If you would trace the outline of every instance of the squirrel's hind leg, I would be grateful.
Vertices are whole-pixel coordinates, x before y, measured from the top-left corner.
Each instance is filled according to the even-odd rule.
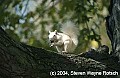
[[[64,42],[64,51],[61,52],[65,53],[68,53],[69,51],[70,41],[68,40]]]
[[[58,53],[62,53],[62,50],[64,50],[60,47],[56,46],[56,50],[57,48]]]

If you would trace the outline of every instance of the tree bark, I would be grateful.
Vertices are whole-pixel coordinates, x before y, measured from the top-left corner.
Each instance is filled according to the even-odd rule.
[[[120,62],[120,0],[111,0],[111,1],[109,9],[109,15],[106,19],[107,26],[106,24],[106,26],[108,35],[111,41],[112,49],[112,54],[114,57],[118,57],[118,58]]]
[[[95,72],[112,71],[116,71],[120,73],[120,65],[116,60],[116,58],[114,58],[108,54],[109,50],[110,49],[106,46],[105,45],[96,50],[92,50],[82,54],[77,55],[71,54],[58,54],[54,52],[46,50],[42,48],[38,48],[21,43],[16,41],[9,37],[7,33],[0,27],[0,78],[101,78],[97,75],[94,77],[92,74],[90,75],[87,74],[88,71]],[[111,7],[110,15],[111,16],[107,17],[107,28],[108,34],[110,38],[112,44],[113,50],[114,54],[115,53],[117,57],[119,53],[119,46],[120,42],[119,41],[120,37],[119,23],[119,5],[120,1],[118,0],[113,0],[114,1],[111,1],[110,9]],[[69,73],[61,76],[57,74],[55,76],[51,76],[50,73],[52,71],[56,71],[54,72],[61,71],[66,71]],[[86,75],[83,75],[71,76],[71,71],[76,71],[86,72]],[[102,73],[101,77],[105,78],[119,78],[119,76],[115,76],[103,75]]]
[[[93,50],[90,51],[84,54],[79,55],[69,54],[63,54],[65,55],[55,53],[41,48],[37,48],[23,44],[24,43],[17,42],[8,36],[8,35],[1,27],[0,30],[0,78],[47,78],[51,77],[60,78],[64,78],[68,77],[73,78],[77,78],[81,77],[88,78],[88,75],[80,76],[82,75],[77,76],[68,76],[68,75],[62,76],[50,76],[50,71],[67,71],[69,75],[72,75],[71,74],[70,72],[73,71],[80,71],[84,72],[91,71],[100,71],[102,72],[103,70],[108,71],[119,71],[119,66],[115,63],[109,61],[113,61],[112,59],[106,60],[110,57],[104,53],[103,54],[99,53],[96,54],[97,51]],[[106,51],[105,49],[101,50],[100,48],[99,52],[104,52]],[[107,78],[109,76],[103,76],[103,78]],[[117,66],[118,68],[118,69],[113,67],[113,66]],[[95,76],[90,76],[90,78],[94,77]],[[95,59],[95,60],[89,59],[91,58]],[[99,76],[96,76],[96,78],[98,77],[99,78]],[[89,53],[91,54],[89,57]],[[101,55],[102,57],[102,58],[100,57]],[[98,61],[95,61],[96,59]],[[104,57],[104,61],[103,59]],[[108,53],[108,50],[107,51]],[[87,58],[84,58],[85,57]]]

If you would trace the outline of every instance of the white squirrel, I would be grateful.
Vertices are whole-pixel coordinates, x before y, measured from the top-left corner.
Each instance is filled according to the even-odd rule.
[[[51,45],[51,47],[54,46],[56,47],[57,51],[61,53],[62,51],[62,53],[66,52],[64,53],[73,52],[74,51],[78,44],[78,40],[79,30],[78,29],[73,22],[69,21],[68,21],[64,23],[63,22],[61,29],[60,29],[62,33],[57,32],[57,30],[56,30],[53,32],[49,31],[49,38]]]

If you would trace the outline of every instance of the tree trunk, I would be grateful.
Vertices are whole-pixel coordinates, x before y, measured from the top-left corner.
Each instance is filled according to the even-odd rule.
[[[109,48],[106,46],[105,45],[100,47],[98,50],[92,50],[82,54],[77,55],[71,54],[58,54],[54,52],[46,50],[41,48],[37,48],[23,44],[24,43],[17,42],[8,36],[8,35],[0,26],[0,78],[51,78],[49,77],[56,78],[81,78],[94,78],[93,73],[88,74],[87,72],[89,71],[94,72],[101,72],[101,77],[106,78],[118,78],[120,77],[116,76],[103,75],[102,71],[115,71],[120,72],[120,66],[118,62],[117,63],[116,58],[111,58],[111,56],[107,53],[109,52]],[[113,0],[110,6],[114,5],[113,6],[115,7],[111,7],[113,10],[109,12],[111,13],[107,23],[108,23],[108,34],[111,40],[113,48],[113,52],[119,54],[119,49],[116,47],[119,47],[120,42],[119,41],[120,37],[119,32],[119,10],[118,6],[120,2],[119,0],[116,0],[113,3]],[[84,72],[86,73],[82,75],[80,74],[76,76],[70,76],[74,73],[70,73],[73,71],[80,72]],[[51,76],[49,72],[54,71],[54,76]],[[96,78],[100,78],[100,75],[99,77],[98,74],[94,77]],[[68,73],[63,73],[65,71]],[[60,72],[61,70],[61,74]]]
[[[118,58],[120,62],[120,0],[111,0],[110,6],[109,9],[110,17],[109,15],[106,19],[107,27],[106,25],[108,35],[111,41],[112,49],[112,54],[114,57],[118,57]]]
[[[2,28],[0,28],[0,78],[47,78],[51,77],[62,78],[70,77],[67,75],[71,75],[71,71],[80,71],[84,72],[91,71],[100,71],[102,72],[103,70],[108,71],[119,71],[119,68],[117,64],[112,62],[111,64],[112,59],[110,59],[109,55],[107,55],[105,54],[106,50],[103,49],[102,51],[100,48],[99,53],[100,51],[104,53],[102,54],[100,53],[94,54],[98,51],[93,50],[88,52],[85,54],[77,55],[69,54],[65,54],[63,55],[59,54],[49,51],[46,50],[41,48],[37,48],[20,43],[15,41],[8,36]],[[59,71],[66,71],[69,73],[64,75],[66,76],[50,76],[50,71],[56,71],[57,73],[57,69]],[[83,77],[87,78],[88,76],[87,74],[83,76],[79,75],[80,76],[71,76],[71,78]],[[90,58],[96,59],[94,60],[90,59],[88,59],[88,57],[90,52],[91,54]],[[109,76],[103,76],[103,78],[107,78]],[[115,68],[117,65],[118,69],[116,68],[115,70]],[[104,61],[103,59],[104,57]],[[109,57],[109,61],[108,59]],[[92,75],[91,77],[93,77]],[[97,77],[99,78],[99,76]],[[108,49],[107,51],[108,52]],[[100,57],[101,56],[103,57]],[[85,57],[87,58],[84,58]],[[101,62],[98,62],[99,61]]]

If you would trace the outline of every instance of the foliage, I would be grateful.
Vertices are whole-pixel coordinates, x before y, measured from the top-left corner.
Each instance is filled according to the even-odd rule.
[[[76,50],[76,52],[81,49],[81,52],[91,47],[89,44],[93,40],[97,41],[99,44],[100,46],[101,44],[100,26],[102,26],[104,21],[104,17],[105,17],[107,13],[106,10],[107,6],[108,8],[109,2],[108,0],[1,0],[0,3],[0,15],[1,13],[0,20],[0,26],[2,26],[15,40],[23,42],[27,44],[32,45],[38,47],[42,47],[47,49],[51,49],[49,46],[49,42],[47,38],[49,29],[50,30],[54,30],[55,29],[59,30],[61,23],[67,20],[71,20],[74,21],[80,30],[79,43],[78,47]]]

